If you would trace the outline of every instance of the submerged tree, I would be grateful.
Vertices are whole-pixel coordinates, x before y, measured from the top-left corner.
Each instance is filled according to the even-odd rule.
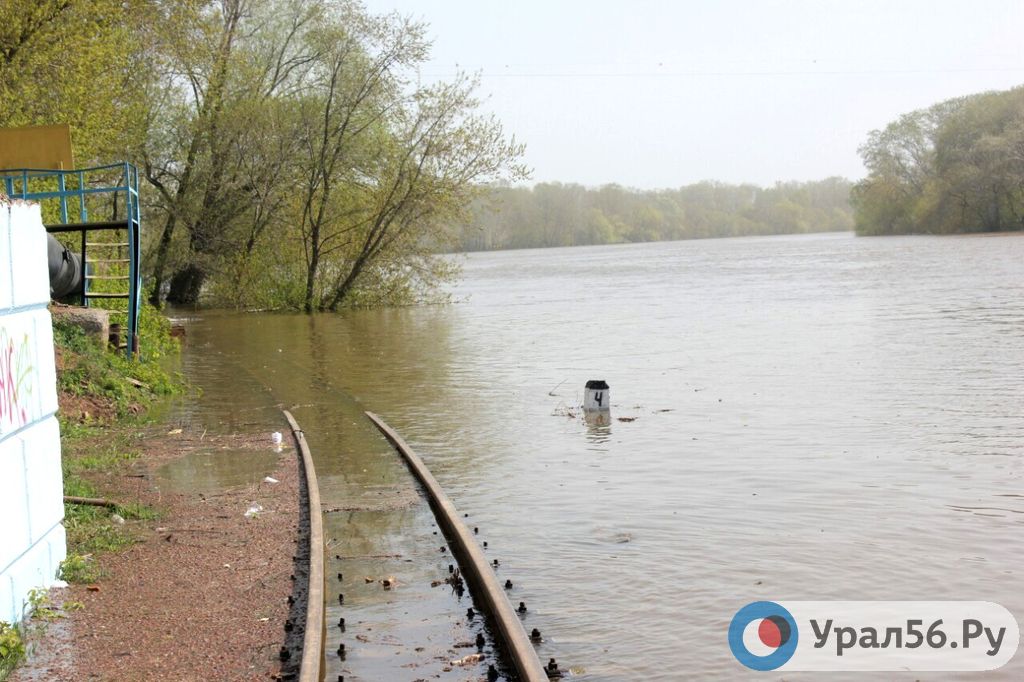
[[[239,277],[237,255],[251,253],[282,203],[283,177],[296,149],[287,103],[300,89],[312,57],[303,36],[323,12],[319,3],[222,0],[217,3],[168,3],[156,46],[164,59],[151,110],[148,141],[142,151],[146,177],[157,191],[156,214],[162,218],[162,228],[153,253],[151,301],[159,302],[168,267],[174,265],[168,300],[193,304],[212,272],[220,274],[226,262],[234,265],[234,277]],[[186,237],[175,242],[179,225]]]
[[[169,31],[158,34],[162,69],[151,101],[147,142],[142,151],[147,179],[158,191],[153,213],[163,228],[150,249],[154,301],[158,301],[170,272],[168,300],[192,304],[204,292],[220,304],[286,306],[312,311],[371,301],[414,298],[452,273],[447,263],[429,257],[428,250],[446,242],[459,213],[484,181],[522,177],[516,161],[523,149],[505,139],[496,121],[479,117],[471,80],[425,86],[412,82],[416,67],[427,59],[429,48],[423,25],[397,15],[371,16],[356,2],[304,2],[300,0],[197,1],[163,6]]]
[[[298,189],[292,209],[303,249],[305,280],[300,307],[307,311],[336,310],[343,305],[413,300],[452,275],[450,263],[433,254],[452,239],[463,210],[487,181],[522,178],[526,171],[517,163],[523,147],[507,140],[496,120],[478,115],[479,102],[472,96],[476,83],[464,77],[430,86],[414,85],[409,75],[429,54],[423,25],[395,15],[371,18],[354,6],[345,6],[309,36],[317,55],[299,106],[299,153],[295,166]]]
[[[973,232],[1024,229],[1024,87],[1008,91],[985,93],[946,101],[902,116],[883,130],[873,131],[860,151],[870,174],[854,188],[853,196],[858,234],[936,233]]]

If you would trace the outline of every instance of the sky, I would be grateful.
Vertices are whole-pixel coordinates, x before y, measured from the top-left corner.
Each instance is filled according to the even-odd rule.
[[[881,128],[902,114],[953,97],[1024,84],[1024,0],[673,0],[363,0],[372,13],[398,12],[426,22],[433,41],[432,59],[421,67],[421,80],[450,79],[461,70],[480,74],[484,111],[494,114],[517,140],[525,143],[531,182],[573,182],[591,186],[613,183],[640,189],[672,188],[703,180],[770,185],[778,181],[819,179],[837,175],[857,180],[866,174],[857,151],[871,130]]]

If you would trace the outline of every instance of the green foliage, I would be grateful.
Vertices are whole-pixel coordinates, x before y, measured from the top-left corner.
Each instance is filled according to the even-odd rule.
[[[855,186],[852,196],[858,234],[873,235],[912,233],[936,234],[1014,230],[1024,229],[1024,87],[1002,92],[989,92],[945,101],[925,109],[905,114],[882,130],[873,131],[860,151],[870,174]]]
[[[92,559],[93,554],[122,549],[136,542],[129,527],[113,521],[112,514],[116,513],[126,520],[141,519],[150,520],[158,517],[157,512],[142,504],[120,505],[112,510],[105,507],[67,503],[65,507],[64,525],[69,549],[69,565],[62,564],[61,577],[69,582],[92,582],[100,576],[100,568]],[[82,473],[108,473],[116,470],[125,463],[137,457],[137,453],[120,451],[105,444],[105,439],[92,440],[93,447],[85,447],[81,441],[65,435],[65,450],[70,452],[62,461],[65,496],[99,497],[97,489],[83,477]]]
[[[147,249],[151,266],[151,300],[159,301],[166,283],[170,302],[192,304],[200,298],[215,304],[244,308],[301,308],[307,311],[435,299],[437,286],[455,273],[446,261],[431,261],[429,251],[449,242],[465,210],[484,183],[523,179],[522,146],[506,138],[496,120],[480,114],[476,80],[459,75],[450,82],[418,83],[417,71],[430,57],[425,24],[394,14],[374,17],[357,1],[269,0],[265,2],[196,3],[168,12],[152,48],[166,68],[158,72],[143,152],[145,174],[156,195],[150,223],[160,226]],[[183,87],[181,74],[188,74],[193,87]]]
[[[853,228],[852,211],[848,201],[851,182],[838,177],[816,182],[780,183],[771,188],[704,182],[674,190],[640,191],[609,185],[594,190],[571,184],[545,183],[529,188],[495,187],[475,203],[471,218],[463,229],[456,248],[464,251],[580,245],[849,230]]]
[[[26,652],[25,645],[18,627],[4,621],[0,621],[0,681],[5,680],[24,657]]]
[[[149,306],[144,306],[140,322],[140,343],[146,350],[141,359],[128,359],[122,353],[112,351],[102,346],[76,326],[58,319],[54,321],[54,338],[64,366],[58,374],[58,387],[60,391],[74,395],[98,396],[112,400],[119,417],[139,412],[158,398],[179,393],[185,388],[181,377],[168,371],[165,359],[178,353],[177,341],[170,337],[168,321]]]
[[[83,584],[96,582],[102,575],[102,572],[92,557],[75,554],[69,554],[65,560],[61,562],[57,577],[69,583]]]
[[[26,606],[27,610],[27,616],[47,622],[51,622],[60,617],[60,613],[53,605],[48,589],[40,588],[33,588],[29,590],[28,599]]]
[[[35,588],[29,590],[27,602],[24,607],[23,619],[20,623],[12,624],[0,620],[0,681],[6,680],[28,653],[27,641],[44,633],[49,624],[61,617],[60,611],[54,607],[48,590]]]
[[[145,2],[133,0],[5,0],[0,6],[0,122],[5,126],[69,123],[71,127],[77,166],[83,167],[123,157],[133,135],[142,93],[129,86],[134,70],[133,63],[141,51],[141,33],[134,24]]]
[[[166,360],[177,353],[177,342],[169,336],[169,323],[152,308],[146,307],[141,320],[142,343],[150,350],[144,360],[128,360],[122,353],[111,351],[85,335],[79,328],[59,321],[54,324],[55,343],[62,367],[58,371],[58,386],[62,395],[69,394],[111,400],[118,416],[134,415],[160,397],[183,390],[182,381],[164,369]],[[70,553],[59,569],[59,577],[69,582],[92,582],[102,576],[102,569],[96,558],[98,554],[123,548],[135,542],[130,526],[113,521],[112,511],[125,519],[150,519],[158,517],[154,510],[139,504],[120,505],[115,509],[87,505],[65,504],[64,524]],[[138,456],[132,431],[94,422],[82,423],[61,414],[64,494],[68,496],[100,497],[96,488],[89,480],[90,475],[114,473]]]

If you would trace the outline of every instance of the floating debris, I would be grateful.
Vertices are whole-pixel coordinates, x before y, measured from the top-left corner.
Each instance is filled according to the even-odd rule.
[[[463,667],[477,663],[484,659],[484,655],[479,653],[468,655],[460,659],[449,661],[450,665],[455,666]]]

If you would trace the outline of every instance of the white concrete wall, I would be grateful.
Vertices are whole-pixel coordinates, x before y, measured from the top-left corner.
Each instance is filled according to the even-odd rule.
[[[45,234],[38,205],[17,202],[9,204],[0,202],[0,620],[10,622],[20,620],[29,589],[49,586],[55,581],[56,571],[66,555],[59,428],[56,418],[57,400],[52,325],[48,308],[49,288]]]

